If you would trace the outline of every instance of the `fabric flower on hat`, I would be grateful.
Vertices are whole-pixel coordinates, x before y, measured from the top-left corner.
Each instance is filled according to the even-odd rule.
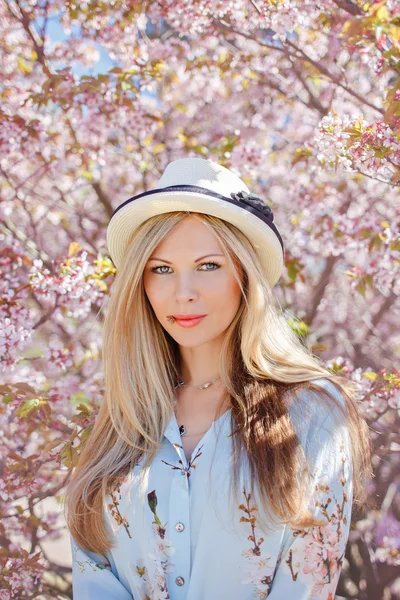
[[[262,199],[257,195],[253,193],[248,193],[245,191],[239,191],[241,192],[232,193],[230,194],[233,199],[244,203],[258,210],[263,213],[266,217],[272,221],[274,217],[273,212],[270,207],[266,205]]]

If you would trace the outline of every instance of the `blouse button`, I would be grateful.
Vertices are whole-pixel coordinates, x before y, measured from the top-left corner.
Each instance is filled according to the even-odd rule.
[[[176,578],[175,581],[178,586],[182,586],[183,585],[185,581],[184,578],[179,576],[179,577]]]
[[[182,532],[185,528],[184,524],[180,522],[178,522],[175,527],[175,528],[178,532]]]

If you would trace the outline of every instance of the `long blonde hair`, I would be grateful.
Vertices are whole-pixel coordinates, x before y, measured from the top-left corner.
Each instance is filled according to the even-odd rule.
[[[242,291],[242,300],[236,315],[226,332],[221,350],[219,369],[222,384],[230,398],[232,426],[237,432],[232,436],[233,456],[238,457],[233,468],[235,485],[238,477],[241,447],[245,448],[254,480],[258,482],[265,509],[268,504],[282,521],[298,527],[316,523],[306,510],[308,487],[299,485],[296,475],[300,466],[296,433],[287,414],[287,401],[300,388],[306,388],[342,408],[335,397],[311,381],[322,377],[331,381],[344,399],[352,451],[353,477],[353,504],[362,509],[367,503],[365,485],[372,476],[368,426],[360,411],[351,382],[327,368],[308,348],[303,340],[291,329],[269,285],[256,254],[248,239],[234,226],[213,216],[195,213],[213,232],[224,249]],[[191,213],[175,212],[151,217],[132,235],[124,260],[113,282],[105,312],[102,354],[105,383],[105,392],[95,423],[68,483],[66,495],[66,521],[72,536],[82,548],[105,555],[113,546],[104,519],[105,498],[140,460],[144,469],[150,465],[158,451],[167,425],[172,417],[175,386],[179,380],[180,358],[177,344],[158,322],[144,290],[143,274],[147,261],[156,247],[170,231]],[[243,281],[239,277],[238,266],[242,269]]]

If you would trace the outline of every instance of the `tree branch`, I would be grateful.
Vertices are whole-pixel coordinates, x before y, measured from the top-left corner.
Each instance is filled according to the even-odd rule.
[[[107,214],[110,219],[113,213],[113,208],[109,199],[107,195],[105,194],[100,185],[100,182],[94,182],[93,181],[92,186],[97,195],[98,199],[105,209]]]
[[[358,16],[365,15],[364,11],[350,0],[333,0],[336,5],[340,8],[353,15]]]
[[[44,43],[40,44],[36,39],[31,29],[31,20],[28,13],[24,10],[20,4],[19,0],[15,0],[21,14],[20,18],[17,17],[32,42],[39,61],[45,74],[50,78],[52,74],[46,63],[44,51]]]
[[[311,300],[311,306],[307,313],[302,319],[308,326],[311,326],[316,315],[318,307],[324,295],[325,289],[329,281],[335,265],[338,261],[340,257],[336,256],[327,256],[325,267],[315,288],[313,296]]]
[[[303,86],[307,92],[309,96],[309,106],[310,106],[319,112],[322,117],[328,114],[328,108],[324,107],[320,101],[313,93],[309,85],[299,69],[298,69],[297,65],[293,61],[293,70],[296,76]]]
[[[300,48],[290,41],[291,40],[286,39],[286,43],[291,47],[301,54],[301,58],[311,64],[327,77],[335,84],[343,89],[362,103],[367,105],[378,112],[383,115],[385,113],[384,109],[376,106],[367,100],[361,95],[356,92],[351,88],[343,83],[335,76],[330,73],[326,67],[319,62],[312,59]]]
[[[376,106],[367,100],[351,88],[340,81],[337,76],[331,74],[327,68],[319,62],[314,60],[310,57],[301,49],[288,39],[278,45],[279,44],[269,44],[259,39],[236,29],[229,24],[222,20],[215,23],[217,29],[221,29],[228,32],[233,33],[257,43],[259,45],[275,51],[280,52],[289,57],[299,60],[301,60],[313,65],[319,72],[327,77],[331,82],[345,90],[349,94],[356,98],[363,104],[367,105],[381,114],[384,114],[384,110]],[[287,46],[291,47],[296,52],[291,52]]]

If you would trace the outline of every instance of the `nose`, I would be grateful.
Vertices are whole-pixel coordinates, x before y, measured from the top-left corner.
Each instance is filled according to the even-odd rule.
[[[198,296],[198,292],[197,287],[195,284],[195,279],[190,273],[186,273],[176,277],[176,294],[177,304],[181,303],[183,306],[186,302],[195,300]]]

